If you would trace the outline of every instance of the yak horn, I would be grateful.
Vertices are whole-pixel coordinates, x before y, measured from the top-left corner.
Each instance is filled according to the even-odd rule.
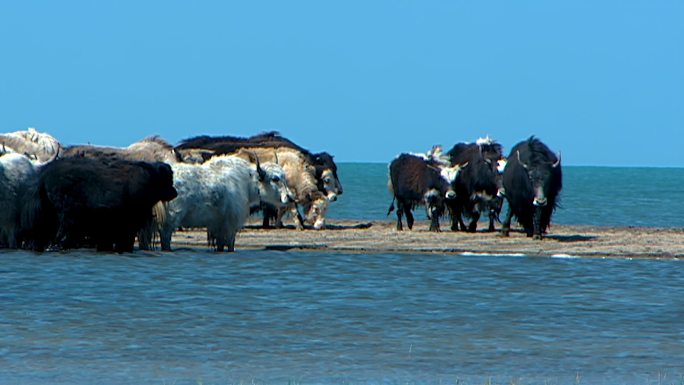
[[[559,166],[561,162],[561,153],[559,152],[557,157],[557,161],[554,163],[553,163],[552,167],[555,168]]]
[[[250,152],[253,157],[254,157],[256,166],[256,170],[259,178],[259,180],[264,180],[266,177],[266,172],[261,168],[259,159],[256,153],[254,152]]]
[[[516,152],[516,153],[518,161],[525,169],[528,169],[528,166],[523,162],[522,161],[520,158],[520,153],[518,149]]]

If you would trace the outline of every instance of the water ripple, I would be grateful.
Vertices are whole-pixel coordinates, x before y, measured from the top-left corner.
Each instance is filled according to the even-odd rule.
[[[574,384],[580,372],[584,383],[645,384],[659,372],[674,378],[684,375],[681,358],[684,354],[684,279],[679,261],[663,261],[463,256],[326,254],[245,251],[232,254],[207,254],[188,251],[174,254],[148,253],[134,257],[85,253],[42,255],[5,252],[0,273],[2,310],[0,314],[0,383],[101,384],[225,383],[390,384],[484,383],[490,377],[502,382]]]

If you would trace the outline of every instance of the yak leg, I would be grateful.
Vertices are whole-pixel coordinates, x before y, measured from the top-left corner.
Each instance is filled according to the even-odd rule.
[[[497,214],[493,211],[490,211],[489,216],[489,223],[488,232],[494,232],[495,230],[495,222],[497,218]]]
[[[490,220],[488,231],[493,233],[495,230],[495,222],[500,222],[499,215],[501,211],[503,203],[503,198],[497,196],[490,201],[488,206],[489,210],[489,222]]]
[[[136,237],[135,232],[123,231],[122,230],[121,234],[117,234],[115,237],[114,244],[115,245],[114,250],[118,253],[133,252]]]
[[[165,223],[160,230],[160,243],[162,251],[171,251],[171,244],[172,234],[174,230],[173,225]]]
[[[467,227],[463,219],[463,210],[464,212],[463,206],[460,206],[458,212],[458,222],[460,226],[460,230],[463,231],[467,231]]]
[[[501,235],[504,236],[509,236],[510,231],[510,227],[513,214],[513,210],[509,207],[507,211],[507,213],[502,224]]]
[[[450,214],[451,220],[451,230],[454,231],[458,231],[458,217],[457,211],[458,213],[457,203],[451,203],[447,205]]]
[[[283,218],[285,214],[289,211],[293,217],[293,219],[295,226],[298,230],[303,230],[304,228],[303,220],[296,204],[297,203],[291,203],[284,207],[278,208],[276,222],[275,227],[280,228],[284,227],[283,222]]]
[[[404,212],[406,216],[406,220],[409,230],[413,230],[412,229],[414,222],[414,217],[412,213],[411,208],[409,207],[404,206]]]
[[[404,208],[403,204],[401,202],[397,202],[397,223],[396,227],[397,231],[403,231],[402,218]]]
[[[154,245],[153,239],[156,231],[157,226],[156,222],[153,218],[149,218],[140,230],[137,235],[138,236],[139,248],[141,250],[154,250]]]
[[[216,237],[215,250],[215,251],[219,252],[223,252],[226,244],[227,244],[227,240],[225,234],[222,233]]]
[[[541,206],[536,206],[533,218],[533,233],[532,235],[534,240],[541,240],[542,238],[541,224],[542,208]]]
[[[469,232],[476,232],[477,226],[480,216],[481,215],[479,210],[474,210],[471,214],[471,220],[467,230]]]
[[[292,203],[290,209],[291,214],[295,223],[295,227],[299,230],[303,230],[304,228],[304,221],[296,203]]]
[[[431,221],[430,225],[429,230],[433,232],[438,232],[442,231],[440,229],[439,217],[440,216],[432,214],[434,215],[431,215]]]
[[[229,250],[227,251],[232,251],[231,244],[234,245],[235,234],[232,235],[232,244],[231,241],[231,232],[228,227],[224,224],[215,224],[207,228],[208,233],[212,234],[215,240],[215,251],[220,252],[224,251],[225,247],[227,246]]]
[[[262,227],[265,228],[270,228],[271,219],[274,219],[277,223],[278,217],[278,210],[273,207],[265,205],[263,205],[262,208],[263,218]],[[282,221],[280,224],[282,225]]]
[[[295,223],[295,225],[297,229],[302,230],[304,229],[304,221],[301,215],[301,214],[297,208],[297,206],[295,205],[293,210],[295,218],[294,217]]]
[[[277,228],[283,228],[284,226],[283,222],[283,218],[285,214],[289,209],[286,207],[282,207],[277,209],[277,215],[276,215],[274,227]]]
[[[231,232],[228,236],[226,240],[226,244],[225,244],[227,253],[228,252],[234,252],[235,250],[235,244],[237,232]]]
[[[60,216],[59,225],[55,238],[55,245],[61,250],[65,250],[72,249],[78,247],[79,236],[82,239],[82,234],[75,230],[77,227],[69,214],[62,213]]]
[[[466,226],[463,220],[464,205],[458,202],[454,204],[454,212],[452,216],[452,228],[451,226],[452,231],[459,231],[459,225],[461,231],[466,231]]]

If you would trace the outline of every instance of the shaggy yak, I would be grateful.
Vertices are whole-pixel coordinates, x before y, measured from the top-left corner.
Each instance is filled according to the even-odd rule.
[[[30,187],[36,180],[36,172],[35,167],[26,155],[14,153],[9,153],[4,155],[0,156],[0,208],[0,247],[16,248],[21,246],[22,242],[22,236],[20,228],[21,209],[25,195]]]
[[[451,167],[429,161],[422,157],[411,154],[401,154],[389,164],[389,174],[388,187],[393,196],[393,200],[388,211],[388,216],[394,209],[394,201],[397,201],[397,230],[402,230],[402,214],[405,214],[408,227],[412,229],[414,221],[412,210],[416,205],[426,206],[427,216],[431,220],[429,231],[440,231],[439,219],[444,214],[445,200],[455,199],[455,194],[451,185],[456,178],[462,166],[458,165]]]
[[[150,136],[123,148],[103,146],[83,145],[76,145],[65,148],[59,157],[66,158],[89,158],[98,159],[104,162],[111,162],[122,159],[133,161],[162,162],[170,164],[176,163],[179,159],[172,145],[161,138],[157,136]],[[139,247],[143,250],[149,250],[153,248],[153,242],[154,236],[159,230],[158,226],[163,220],[164,211],[163,202],[160,203],[152,208],[152,218],[149,223],[145,224],[138,235]]]
[[[482,213],[487,213],[489,217],[489,231],[495,231],[494,222],[498,220],[503,201],[500,192],[502,188],[502,175],[504,158],[502,152],[502,146],[489,138],[483,138],[474,143],[459,143],[446,153],[452,165],[463,164],[469,164],[461,172],[453,185],[457,198],[447,202],[452,222],[451,229],[455,231],[459,230],[472,232],[476,231],[478,221]],[[470,218],[470,222],[467,227],[463,220],[464,216]]]
[[[178,197],[166,205],[164,220],[161,226],[161,245],[163,250],[171,250],[171,234],[179,227],[206,227],[210,244],[214,244],[218,251],[234,251],[237,232],[243,227],[252,207],[257,206],[263,201],[277,205],[286,204],[290,199],[290,193],[284,179],[284,173],[278,165],[265,163],[263,169],[259,163],[255,165],[235,156],[222,155],[214,157],[202,164],[176,163],[172,165],[174,172],[174,185],[178,193]]]
[[[535,137],[530,138],[519,143],[512,148],[503,175],[504,194],[509,204],[509,209],[502,226],[502,234],[506,236],[509,234],[512,216],[516,216],[528,236],[532,236],[536,239],[541,239],[551,221],[551,217],[558,204],[558,196],[562,188],[562,173],[560,156],[556,156],[545,144]]]
[[[182,141],[176,148],[182,159],[187,162],[201,162],[216,155],[225,154],[235,154],[241,150],[260,151],[295,152],[300,154],[303,164],[296,168],[311,168],[317,189],[330,202],[334,201],[344,192],[337,174],[337,167],[331,155],[325,152],[313,153],[296,144],[290,140],[281,136],[276,132],[269,132],[246,138],[227,136],[220,137],[200,136]],[[327,206],[323,207],[317,203],[317,197],[309,197],[302,201],[295,202],[304,207],[306,221],[313,224],[314,229],[325,228],[325,214]],[[274,217],[276,226],[282,226],[281,218],[283,211],[277,212],[273,207],[264,207],[264,226],[268,227]],[[290,188],[294,190],[309,190],[309,185],[297,187],[293,184],[294,176],[287,172]],[[292,212],[297,228],[303,229],[303,223],[295,208]],[[271,161],[278,163],[281,157],[275,157]],[[295,194],[301,198],[303,194]]]
[[[47,133],[41,133],[32,128],[28,128],[28,130],[9,133],[4,134],[0,134],[0,153],[16,153],[25,155],[34,163],[38,165],[47,163],[58,157],[61,153],[62,147],[56,139]]]
[[[69,249],[94,244],[98,251],[132,252],[136,233],[151,219],[153,206],[162,201],[168,201],[176,197],[176,191],[173,187],[173,175],[169,165],[161,162],[140,162],[117,160],[109,162],[88,158],[63,158],[49,163],[40,170],[38,180],[29,193],[22,216],[22,226],[28,235],[30,245],[34,250],[41,251],[50,246],[60,249]]]

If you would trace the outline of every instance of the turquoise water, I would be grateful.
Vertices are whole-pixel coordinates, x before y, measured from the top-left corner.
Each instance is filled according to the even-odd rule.
[[[598,167],[563,167],[564,187],[561,193],[561,207],[556,211],[552,223],[613,226],[684,227],[684,168],[620,168]],[[378,163],[347,163],[339,165],[339,174],[345,190],[339,201],[332,204],[329,213],[329,217],[342,219],[377,220],[387,219],[387,210],[392,199],[387,187],[387,165]],[[425,219],[425,212],[418,208],[417,218]]]
[[[98,254],[87,251],[38,254],[0,251],[0,384],[270,384],[662,384],[684,383],[684,267],[679,260],[622,260],[420,254],[355,254],[308,252],[245,251],[219,254],[180,249],[173,253],[139,252],[129,255]],[[682,226],[682,170],[586,168],[566,168],[562,207],[555,222],[599,225]],[[391,198],[386,189],[386,165],[342,164],[339,171],[346,192],[331,208],[332,218],[384,219]]]

